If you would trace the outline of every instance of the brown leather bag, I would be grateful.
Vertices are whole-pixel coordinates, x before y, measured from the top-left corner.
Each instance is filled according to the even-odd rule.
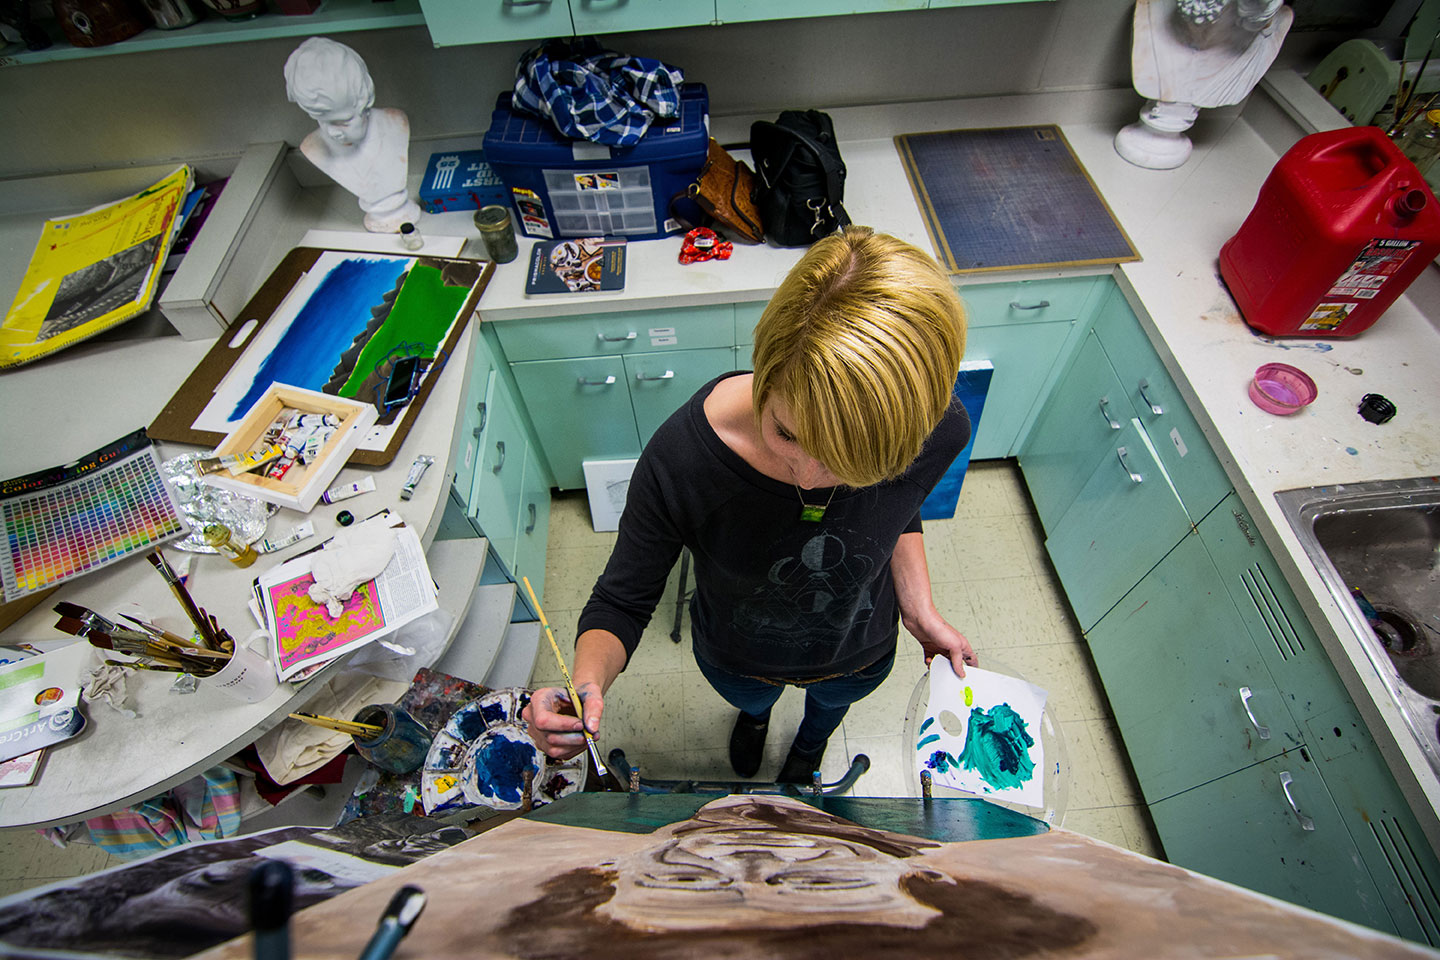
[[[741,239],[758,243],[764,240],[764,229],[753,199],[755,182],[754,174],[744,162],[736,160],[712,138],[708,142],[707,157],[696,182],[690,185],[688,194],[700,208],[734,239]]]

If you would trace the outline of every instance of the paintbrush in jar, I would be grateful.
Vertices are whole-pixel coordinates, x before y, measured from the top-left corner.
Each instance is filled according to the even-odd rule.
[[[219,649],[210,624],[197,607],[179,577],[158,549],[147,555],[147,559],[157,570],[165,580],[194,626],[203,645],[211,650]]]
[[[581,719],[581,732],[584,737],[593,762],[600,777],[605,778],[609,776],[609,772],[600,757],[599,751],[593,736],[584,724],[582,703],[549,624],[528,578],[521,577],[541,623],[565,682],[565,686],[577,716]]]

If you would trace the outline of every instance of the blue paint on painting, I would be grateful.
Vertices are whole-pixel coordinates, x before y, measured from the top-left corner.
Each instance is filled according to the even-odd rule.
[[[532,743],[515,741],[503,736],[496,736],[474,754],[474,769],[475,785],[483,796],[492,797],[507,803],[520,802],[526,772],[538,773],[538,767],[535,761],[535,749]]]
[[[938,772],[943,773],[952,768],[958,769],[959,764],[954,756],[943,750],[934,752],[924,763],[927,767]]]
[[[1034,764],[1027,751],[1036,741],[1028,734],[1025,722],[1008,703],[1000,703],[987,712],[979,707],[973,708],[970,714],[965,747],[959,760],[963,768],[977,771],[985,783],[998,790],[1016,788],[1033,778]]]
[[[229,416],[231,422],[239,420],[271,385],[276,382],[318,391],[328,380],[341,355],[372,319],[371,309],[379,305],[412,261],[403,258],[381,259],[354,257],[334,266],[310,296],[276,346],[260,365],[250,385]]]
[[[939,741],[942,738],[937,734],[930,734],[919,741],[917,745],[917,749],[923,748],[927,744]]]
[[[1345,450],[1349,455],[1354,456],[1358,455],[1358,450],[1355,448],[1346,446]]]
[[[931,716],[926,718],[922,723],[919,732],[923,734],[927,728],[931,726],[935,721],[935,717]]]

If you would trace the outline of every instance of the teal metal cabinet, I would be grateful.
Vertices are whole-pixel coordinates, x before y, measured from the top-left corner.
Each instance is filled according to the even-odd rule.
[[[865,13],[925,9],[929,0],[842,0],[787,0],[783,3],[776,3],[771,0],[715,0],[715,17],[721,23],[752,21],[765,21],[785,18],[818,17],[842,14]]]
[[[728,347],[734,344],[734,308],[728,304],[660,310],[598,314],[498,323],[493,328],[509,362],[571,358],[619,356],[647,352],[665,352],[713,347]]]
[[[1047,539],[1046,548],[1082,630],[1089,630],[1109,609],[1150,571],[1191,528],[1191,523],[1162,470],[1149,439],[1137,421],[1132,419],[1114,438],[1101,459]]]
[[[517,526],[513,573],[517,583],[527,576],[537,596],[544,601],[545,567],[550,511],[550,480],[534,449],[527,448],[525,455],[520,504]],[[528,596],[522,585],[519,594],[529,606]]]
[[[1094,329],[1114,369],[1137,416],[1152,439],[1165,471],[1192,520],[1198,523],[1231,491],[1230,481],[1139,322],[1118,287],[1113,287],[1094,320]]]
[[[569,7],[566,0],[494,0],[481,4],[468,0],[420,0],[420,6],[435,46],[439,46],[535,39],[553,36],[569,36],[574,32]]]
[[[1313,759],[1305,749],[1298,748],[1150,806],[1169,861],[1220,879],[1378,929],[1393,931],[1390,917],[1377,888],[1363,865]]]
[[[1159,801],[1299,745],[1302,736],[1238,615],[1200,537],[1192,531],[1086,635],[1146,801]]]
[[[1021,431],[1063,349],[1074,326],[1074,321],[1054,323],[1025,323],[1000,326],[971,326],[968,331],[965,361],[990,361],[994,370],[982,417],[975,431],[975,441],[972,459],[991,459],[1011,456],[1015,451]]]
[[[1133,412],[1094,332],[1088,333],[1068,369],[1045,403],[1020,456],[1025,478],[1040,521],[1046,530],[1052,530],[1075,499],[1083,482],[1091,475],[1101,457],[1105,456],[1115,435],[1133,418]]]
[[[454,446],[452,461],[457,466],[451,479],[452,487],[462,508],[468,508],[483,433],[488,421],[488,402],[495,365],[487,343],[477,330],[473,362],[460,422],[453,442]]]
[[[734,369],[734,348],[726,346],[699,350],[638,354],[624,357],[624,362],[639,439],[642,449],[663,422],[710,380]]]
[[[624,363],[622,357],[594,357],[590,358],[512,362],[511,369],[555,482],[562,489],[584,488],[585,484],[581,463],[586,459],[606,460],[638,457],[641,449]]]
[[[594,34],[657,29],[711,24],[715,17],[715,0],[666,0],[662,4],[650,0],[570,0],[569,7],[574,31],[578,34]]]
[[[489,540],[491,549],[508,570],[514,570],[517,521],[521,505],[524,464],[528,443],[513,403],[499,379],[492,376],[489,394],[487,423],[482,433],[479,463],[476,468],[468,512],[479,529]]]

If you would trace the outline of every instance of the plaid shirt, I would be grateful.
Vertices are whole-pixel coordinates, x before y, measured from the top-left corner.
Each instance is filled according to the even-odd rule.
[[[564,136],[614,146],[630,146],[640,141],[655,121],[677,118],[683,71],[654,59],[627,56],[602,48],[593,37],[550,40],[527,52],[517,65],[513,104],[517,110],[550,119]]]

